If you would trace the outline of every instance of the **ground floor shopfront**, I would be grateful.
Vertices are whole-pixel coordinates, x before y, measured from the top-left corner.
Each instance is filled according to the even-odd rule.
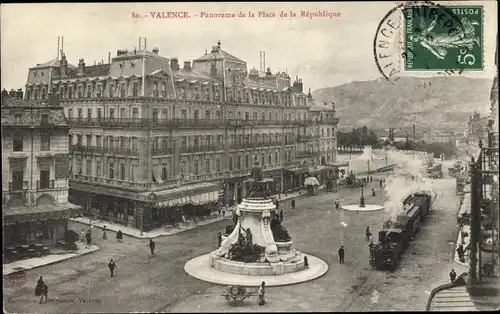
[[[175,224],[190,217],[208,216],[211,212],[216,210],[219,191],[221,187],[216,183],[206,183],[192,184],[169,189],[141,192],[133,192],[100,187],[95,187],[78,183],[70,184],[69,197],[70,201],[83,207],[82,214],[97,219],[116,223],[146,231],[158,228],[165,224]]]
[[[55,205],[49,204],[30,207],[19,206],[2,208],[3,214],[3,243],[4,263],[27,258],[39,257],[49,254],[51,248],[57,246],[59,240],[66,240],[68,228],[68,219],[77,216],[81,207],[68,203]]]
[[[41,244],[44,246],[55,246],[58,240],[64,239],[68,224],[68,219],[77,216],[81,207],[68,203],[67,204],[47,205],[40,205],[32,207],[26,207],[22,206],[14,207],[2,208],[3,214],[3,236],[4,246],[26,245],[35,244]]]

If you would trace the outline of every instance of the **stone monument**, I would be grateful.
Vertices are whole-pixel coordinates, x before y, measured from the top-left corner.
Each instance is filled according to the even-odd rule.
[[[249,197],[244,199],[242,203],[237,206],[236,213],[238,219],[231,233],[224,237],[220,248],[210,254],[210,263],[211,267],[227,273],[250,275],[277,275],[299,271],[305,269],[304,256],[299,252],[292,248],[293,242],[287,230],[282,226],[282,222],[276,210],[276,206],[269,197],[269,184],[273,179],[263,178],[262,171],[257,162],[251,172],[251,180],[252,184]]]

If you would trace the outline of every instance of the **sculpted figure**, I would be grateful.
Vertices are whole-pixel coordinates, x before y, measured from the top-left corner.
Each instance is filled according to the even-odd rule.
[[[288,232],[281,224],[281,219],[279,215],[275,215],[271,220],[271,228],[275,242],[287,242],[291,240],[291,237]]]

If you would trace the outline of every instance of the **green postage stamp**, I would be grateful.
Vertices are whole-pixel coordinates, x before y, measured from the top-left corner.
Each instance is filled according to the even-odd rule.
[[[450,5],[432,7],[417,6],[407,7],[403,10],[404,22],[404,44],[405,54],[404,66],[406,71],[482,71],[484,67],[483,41],[484,23],[483,7],[476,5]]]

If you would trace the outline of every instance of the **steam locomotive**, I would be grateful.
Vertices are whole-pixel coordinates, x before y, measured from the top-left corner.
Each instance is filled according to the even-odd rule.
[[[395,220],[389,220],[384,223],[383,229],[379,231],[378,237],[379,241],[370,248],[370,264],[373,268],[382,270],[386,269],[391,270],[395,270],[401,261],[401,257],[409,243],[414,237],[420,228],[421,224],[429,213],[431,207],[432,199],[430,195],[423,193],[414,193],[406,198],[403,202],[403,212],[398,215]]]

